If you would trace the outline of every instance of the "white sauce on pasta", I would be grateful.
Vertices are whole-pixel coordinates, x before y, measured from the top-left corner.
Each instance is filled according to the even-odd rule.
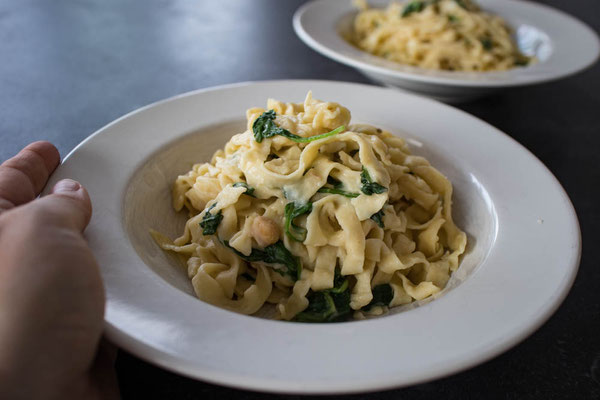
[[[349,40],[362,50],[396,62],[429,69],[467,71],[482,71],[505,70],[518,66],[526,65],[530,60],[520,52],[511,36],[511,30],[501,17],[482,12],[471,0],[416,0],[403,3],[392,2],[386,9],[369,9],[366,0],[356,2],[361,10],[354,19],[354,31]]]
[[[313,318],[309,311],[322,306],[319,301],[337,311],[326,311],[328,321],[383,313],[385,309],[429,297],[443,289],[452,273],[459,265],[459,257],[465,250],[467,237],[452,221],[452,184],[423,157],[411,155],[403,139],[369,125],[350,125],[350,110],[336,103],[315,100],[309,91],[304,103],[284,103],[270,99],[266,108],[252,108],[247,111],[248,130],[232,137],[223,150],[217,150],[210,163],[196,164],[188,173],[177,178],[173,187],[173,206],[178,212],[186,207],[190,216],[182,236],[172,241],[153,230],[153,237],[163,249],[180,253],[187,261],[187,270],[196,294],[203,301],[244,314],[255,314],[266,303],[274,303],[281,319]],[[281,134],[257,141],[252,126],[268,110],[275,111],[274,124],[301,139],[337,130],[328,137],[306,143],[297,143]],[[298,274],[286,273],[287,264],[268,262],[262,259],[270,246],[280,255],[286,252],[302,266]],[[311,209],[289,222],[286,218],[286,206],[297,210],[309,204]],[[388,289],[386,304],[372,303],[378,287]],[[201,222],[218,218],[215,233],[205,234]]]

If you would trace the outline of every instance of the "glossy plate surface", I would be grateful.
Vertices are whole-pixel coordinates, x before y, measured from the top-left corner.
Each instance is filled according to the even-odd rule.
[[[352,21],[357,12],[350,0],[315,0],[304,5],[295,12],[293,23],[296,33],[307,45],[325,56],[357,69],[374,80],[390,86],[406,89],[450,102],[468,99],[509,87],[528,85],[559,79],[574,74],[591,65],[597,60],[600,53],[600,42],[596,33],[585,24],[567,14],[544,5],[518,0],[477,0],[483,10],[503,17],[514,30],[514,37],[521,51],[530,56],[535,56],[539,61],[525,68],[515,68],[507,71],[479,73],[429,70],[404,65],[375,56],[356,48],[341,37],[352,31]],[[371,7],[385,8],[389,0],[369,0]]]
[[[578,222],[570,200],[552,174],[525,148],[493,127],[461,111],[427,99],[373,86],[339,82],[291,80],[245,83],[190,92],[143,108],[118,119],[89,137],[70,153],[47,185],[67,176],[80,181],[90,192],[95,210],[86,235],[101,267],[107,293],[106,333],[113,342],[142,358],[183,375],[233,387],[288,393],[340,393],[383,389],[422,382],[460,371],[489,359],[521,341],[546,321],[564,299],[576,275],[581,246]],[[174,238],[181,232],[185,218],[170,209],[170,186],[177,175],[188,171],[193,163],[206,160],[234,134],[245,130],[245,109],[265,105],[268,97],[300,103],[311,89],[315,98],[339,102],[351,110],[354,122],[367,122],[407,137],[415,154],[425,156],[454,183],[454,218],[469,236],[468,251],[448,287],[436,300],[370,320],[324,325],[283,322],[240,315],[208,305],[195,298],[189,280],[175,257],[158,249],[147,232],[152,227]]]

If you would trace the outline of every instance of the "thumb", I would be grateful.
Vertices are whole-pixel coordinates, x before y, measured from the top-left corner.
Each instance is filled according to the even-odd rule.
[[[92,214],[92,207],[90,198],[87,191],[79,182],[69,179],[65,179],[58,182],[53,188],[50,194],[41,198],[31,204],[32,207],[38,207],[44,216],[45,222],[57,226],[61,226],[81,231],[83,231],[89,222]]]

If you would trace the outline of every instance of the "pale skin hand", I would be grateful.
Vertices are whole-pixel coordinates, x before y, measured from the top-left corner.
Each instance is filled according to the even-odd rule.
[[[101,345],[105,299],[103,286],[98,266],[82,234],[91,217],[91,203],[87,191],[77,182],[68,179],[58,182],[49,195],[36,199],[60,161],[58,150],[49,142],[37,142],[29,145],[16,156],[0,165],[0,391],[2,399],[119,399],[118,389],[111,358],[106,346]]]

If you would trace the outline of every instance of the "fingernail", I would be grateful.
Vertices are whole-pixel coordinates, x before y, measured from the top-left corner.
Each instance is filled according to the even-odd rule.
[[[80,189],[81,185],[76,181],[69,179],[65,179],[60,181],[54,186],[53,191],[55,193],[74,192]]]

